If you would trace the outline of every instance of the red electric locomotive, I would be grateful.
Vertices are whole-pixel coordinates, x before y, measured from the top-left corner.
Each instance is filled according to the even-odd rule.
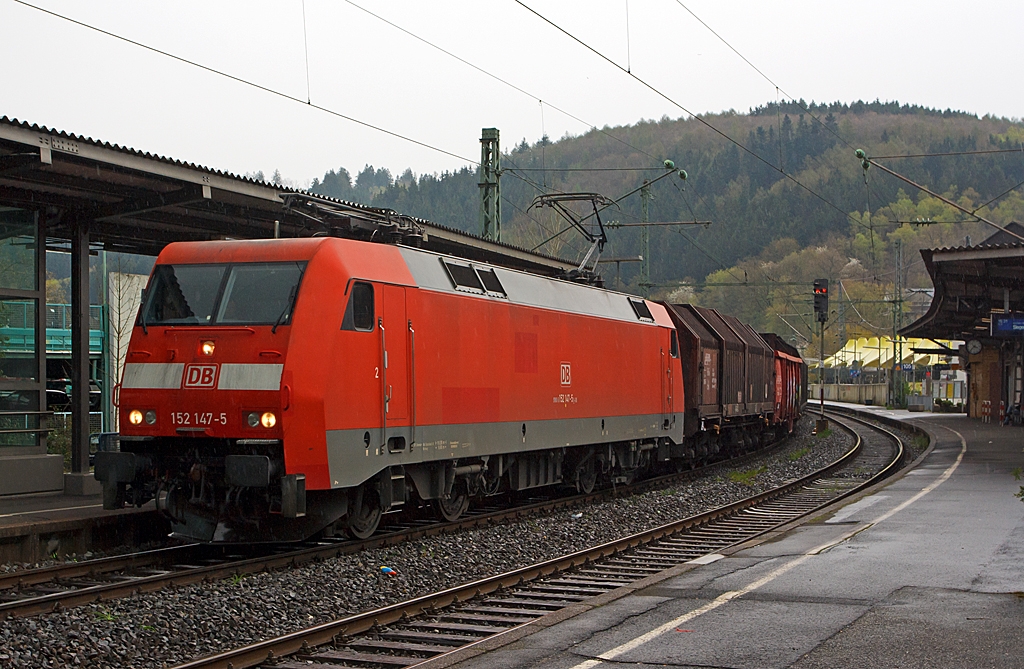
[[[458,518],[471,498],[558,484],[589,492],[599,482],[627,482],[659,461],[691,466],[721,452],[755,449],[790,429],[803,399],[797,378],[802,362],[784,341],[762,337],[735,319],[695,306],[661,304],[571,281],[553,279],[413,248],[329,237],[299,239],[173,243],[157,259],[131,339],[120,390],[121,452],[97,454],[96,476],[103,484],[105,509],[155,500],[177,536],[200,541],[233,542],[300,540],[319,532],[346,531],[359,538],[373,534],[384,512],[406,505],[431,504],[443,518]]]
[[[658,459],[669,459],[683,442],[683,384],[675,329],[663,305],[623,294],[409,248],[328,237],[168,244],[157,260],[130,343],[120,390],[121,452],[97,454],[96,477],[103,482],[105,508],[152,500],[171,520],[174,535],[202,541],[238,542],[303,539],[321,530],[345,529],[363,537],[374,531],[383,512],[404,504],[429,502],[447,519],[461,515],[471,497],[562,483],[589,491],[599,479],[626,481]]]

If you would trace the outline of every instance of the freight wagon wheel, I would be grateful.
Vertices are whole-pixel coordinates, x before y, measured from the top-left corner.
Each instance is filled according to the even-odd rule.
[[[455,483],[451,492],[447,498],[436,499],[432,501],[435,510],[440,517],[448,522],[452,522],[456,520],[465,512],[469,505],[469,497],[464,486]]]
[[[374,489],[366,486],[361,486],[356,494],[353,508],[348,517],[348,531],[354,538],[365,539],[369,537],[377,530],[382,514],[378,492]]]

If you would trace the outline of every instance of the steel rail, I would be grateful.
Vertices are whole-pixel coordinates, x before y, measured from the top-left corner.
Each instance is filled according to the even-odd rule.
[[[410,540],[482,526],[535,514],[579,507],[600,501],[633,495],[705,475],[725,467],[733,467],[778,448],[783,440],[765,448],[726,460],[718,461],[697,469],[647,479],[625,486],[619,486],[566,497],[549,498],[508,508],[468,514],[453,522],[412,521],[404,524],[399,521],[391,531],[384,531],[364,540],[325,539],[300,545],[261,545],[262,552],[248,557],[218,557],[218,551],[229,550],[240,552],[253,547],[190,544],[35,569],[19,570],[0,575],[0,621],[12,616],[29,616],[100,601],[109,601],[141,592],[152,592],[171,585],[180,586],[202,581],[295,566],[307,562],[398,544]],[[30,596],[22,596],[23,588]]]
[[[501,598],[486,600],[487,605],[467,615],[478,624],[429,621],[418,624],[427,631],[388,632],[398,639],[423,639],[422,643],[373,640],[357,645],[363,648],[377,645],[386,649],[424,653],[445,647],[429,643],[449,643],[459,646],[475,644],[485,638],[471,634],[499,634],[529,623],[525,618],[534,618],[588,598],[592,594],[600,594],[686,561],[673,558],[671,548],[657,549],[657,542],[676,548],[691,559],[706,552],[697,539],[688,539],[687,531],[706,537],[709,529],[718,522],[716,550],[738,545],[814,513],[889,476],[903,459],[903,441],[892,432],[863,421],[856,421],[887,436],[897,444],[889,458],[869,479],[834,495],[824,491],[835,487],[831,475],[853,465],[862,452],[863,439],[854,429],[836,420],[855,436],[855,444],[836,462],[777,488],[707,512],[574,553],[378,609],[354,615],[178,665],[175,669],[238,669],[260,665],[298,652],[300,663],[354,660],[358,663],[373,662],[372,656],[350,650],[311,651],[311,647],[333,643],[344,647],[352,636],[377,630],[443,609],[514,588],[508,601],[521,608],[501,608]],[[564,574],[561,580],[535,587],[536,580]],[[405,657],[388,655],[386,664],[398,665]],[[466,615],[455,612],[445,617],[450,620],[462,620]],[[414,665],[428,658],[419,657],[405,664]],[[742,526],[747,520],[753,529],[745,531]],[[509,621],[509,627],[499,627],[502,621]],[[600,588],[602,579],[608,586]]]

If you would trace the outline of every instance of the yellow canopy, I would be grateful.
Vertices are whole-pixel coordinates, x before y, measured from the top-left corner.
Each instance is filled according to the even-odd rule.
[[[940,363],[940,356],[936,354],[928,354],[914,353],[913,348],[934,348],[938,344],[955,351],[961,342],[948,340],[930,340],[914,338],[907,338],[896,343],[889,337],[879,337],[865,338],[852,338],[840,349],[824,360],[824,367],[849,367],[858,366],[862,368],[886,368],[891,367],[899,345],[902,345],[901,363],[911,363],[917,366],[928,366]]]

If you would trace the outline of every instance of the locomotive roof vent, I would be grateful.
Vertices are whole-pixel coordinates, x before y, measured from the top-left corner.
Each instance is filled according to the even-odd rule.
[[[644,300],[631,298],[627,298],[638,319],[645,322],[655,322],[654,318],[649,308]]]
[[[441,257],[441,262],[453,286],[456,290],[478,294],[485,294],[495,297],[507,298],[507,294],[494,270],[489,268],[475,267],[469,264],[458,263]]]

